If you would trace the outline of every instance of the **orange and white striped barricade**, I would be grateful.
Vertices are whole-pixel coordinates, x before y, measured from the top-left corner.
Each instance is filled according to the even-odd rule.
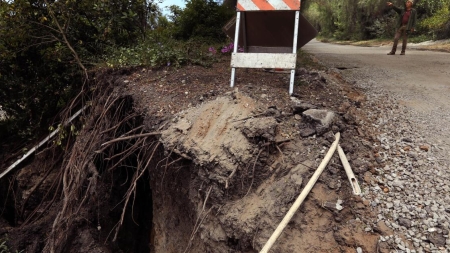
[[[230,86],[233,87],[235,82],[236,68],[253,68],[276,69],[290,69],[290,79],[289,94],[293,93],[294,80],[297,55],[297,44],[299,24],[301,0],[238,0],[237,5],[237,13],[234,38],[234,46],[231,61],[231,65],[232,69]],[[292,43],[289,47],[280,47],[277,35],[271,36],[270,35],[283,33],[283,37],[290,36]],[[250,37],[260,42],[253,44],[264,45],[257,47],[254,46],[249,49],[247,42],[247,34],[253,29],[260,32],[254,33]],[[291,15],[295,13],[293,33],[284,29],[286,24],[280,23],[287,20],[291,20]],[[240,40],[239,35],[245,37],[241,40],[244,45],[244,52],[239,52],[238,48]],[[245,17],[249,14],[247,21]],[[259,43],[264,40],[266,43]],[[293,26],[289,24],[287,27]],[[272,14],[266,15],[270,12]],[[243,31],[240,30],[242,26]]]

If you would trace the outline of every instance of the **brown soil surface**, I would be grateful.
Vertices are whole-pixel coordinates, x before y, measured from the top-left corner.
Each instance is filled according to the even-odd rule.
[[[365,119],[365,95],[344,81],[337,73],[320,68],[308,55],[302,55],[302,63],[308,62],[307,66],[299,69],[293,96],[288,95],[289,74],[268,73],[262,70],[237,70],[236,88],[229,88],[229,57],[223,57],[211,68],[189,66],[179,69],[170,68],[157,70],[141,68],[111,74],[105,82],[114,83],[115,87],[108,99],[97,101],[86,118],[85,126],[75,142],[71,142],[71,157],[79,153],[91,163],[78,167],[90,171],[77,178],[79,187],[70,186],[64,181],[62,193],[59,185],[59,167],[66,168],[74,162],[56,148],[41,152],[30,162],[1,182],[0,189],[9,206],[0,210],[0,238],[7,238],[9,249],[27,252],[45,252],[52,244],[48,242],[57,237],[53,243],[64,241],[64,247],[56,247],[58,252],[259,252],[298,196],[334,141],[334,134],[340,131],[342,146],[361,184],[364,179],[364,173],[373,167],[375,154],[368,141],[373,142],[373,132],[358,123]],[[365,252],[376,252],[378,236],[389,231],[382,223],[378,224],[367,200],[353,194],[346,175],[336,152],[311,192],[275,244],[271,252],[354,252],[359,247]],[[122,141],[108,151],[101,144],[109,140],[131,135],[126,133],[139,127],[146,133],[154,133],[149,139],[138,138],[134,143]],[[333,112],[334,119],[322,125],[301,113],[312,108]],[[112,241],[128,191],[135,185],[135,194],[125,206],[128,210],[116,242]],[[131,120],[120,110],[106,113],[112,94],[117,97],[118,109],[127,106]],[[110,161],[121,163],[120,157],[127,155],[127,149],[135,153],[134,160],[117,168]],[[80,199],[67,199],[70,190],[84,193]],[[129,126],[112,135],[110,130],[126,121]],[[66,216],[73,217],[73,221],[62,220],[69,228],[52,222]],[[80,205],[78,210],[69,211],[72,202]],[[337,200],[342,200],[342,211],[335,208]],[[108,118],[109,125],[97,123],[103,118]],[[94,148],[81,145],[92,140]],[[55,160],[50,167],[45,165],[47,160]],[[98,132],[93,130],[98,124],[102,126]],[[15,194],[4,194],[9,189]],[[147,164],[139,171],[141,163]],[[72,173],[77,170],[63,170]],[[70,231],[65,234],[56,231]]]

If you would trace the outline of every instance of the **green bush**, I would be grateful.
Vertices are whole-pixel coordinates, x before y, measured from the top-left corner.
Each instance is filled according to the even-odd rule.
[[[173,22],[173,29],[175,38],[186,40],[193,38],[201,38],[216,42],[223,41],[227,38],[221,29],[226,23],[235,13],[235,11],[223,6],[212,0],[187,0],[185,9],[181,10],[175,7],[170,8],[172,12],[171,18]]]
[[[1,105],[9,117],[1,126],[11,134],[19,133],[22,137],[29,137],[36,134],[36,129],[47,129],[50,120],[81,90],[83,74],[73,52],[69,47],[68,42],[76,52],[84,65],[89,68],[99,61],[113,47],[132,45],[142,38],[157,18],[157,11],[152,4],[144,0],[131,1],[125,0],[113,0],[109,1],[93,0],[65,1],[49,1],[48,6],[45,0],[15,0],[11,1],[0,1],[0,97]],[[58,25],[63,29],[64,35],[60,32]]]
[[[424,28],[429,31],[434,39],[440,39],[449,38],[450,36],[450,6],[444,6],[444,7],[437,11],[436,14],[421,21],[420,23],[420,27]]]
[[[306,1],[302,6],[302,12],[307,18],[319,31],[322,36],[342,40],[362,40],[378,38],[389,38],[394,36],[397,15],[392,9],[387,7],[386,1],[374,0],[316,0],[314,1]],[[416,28],[416,34],[423,34],[432,36],[437,39],[450,38],[450,0],[430,0],[428,1],[418,1],[414,7],[417,9],[418,19],[419,24]],[[392,2],[402,9],[405,1],[394,1]]]
[[[393,38],[395,34],[396,22],[396,16],[394,15],[386,15],[380,17],[376,19],[375,20],[371,26],[366,27],[366,30],[369,34],[368,38],[370,39],[379,38]]]
[[[211,44],[197,39],[193,39],[186,41],[175,40],[166,34],[162,35],[156,31],[154,31],[149,33],[146,39],[133,47],[122,47],[112,49],[110,54],[106,58],[106,67],[113,67],[138,66],[148,66],[152,67],[169,66],[179,67],[188,64],[194,64],[209,67],[218,59],[216,54],[212,53],[208,50]]]
[[[408,38],[408,42],[414,43],[418,43],[426,41],[432,40],[432,37],[430,35],[424,34],[420,34],[415,36],[414,34]]]
[[[16,250],[17,251],[11,251],[9,247],[6,244],[8,238],[6,237],[0,239],[0,253],[19,253],[23,252],[21,250],[20,252]]]

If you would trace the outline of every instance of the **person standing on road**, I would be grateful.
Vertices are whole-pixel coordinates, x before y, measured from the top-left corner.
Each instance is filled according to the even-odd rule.
[[[405,55],[408,34],[411,32],[414,32],[414,28],[416,24],[417,18],[417,11],[412,7],[413,3],[413,0],[407,0],[405,4],[405,9],[403,10],[395,6],[394,6],[392,2],[387,2],[388,6],[393,8],[399,15],[399,17],[396,29],[396,33],[394,39],[394,43],[392,49],[387,55],[395,55],[397,47],[398,41],[402,36],[403,38],[401,55]]]

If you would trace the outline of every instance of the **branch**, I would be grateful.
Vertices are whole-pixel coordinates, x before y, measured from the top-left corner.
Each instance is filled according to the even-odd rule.
[[[47,0],[44,0],[45,3],[48,9],[48,11],[50,15],[54,21],[58,28],[59,32],[62,36],[65,43],[68,47],[69,49],[72,53],[79,66],[83,71],[85,75],[85,80],[89,80],[87,70],[81,61],[77,53],[73,48],[68,40],[64,31],[56,18],[53,11],[51,9],[49,4]]]
[[[155,135],[159,135],[162,133],[158,132],[150,132],[152,133],[138,134],[136,135],[123,137],[114,139],[114,140],[109,141],[102,144],[100,145],[103,146],[120,141],[125,140],[137,138],[151,136]]]

